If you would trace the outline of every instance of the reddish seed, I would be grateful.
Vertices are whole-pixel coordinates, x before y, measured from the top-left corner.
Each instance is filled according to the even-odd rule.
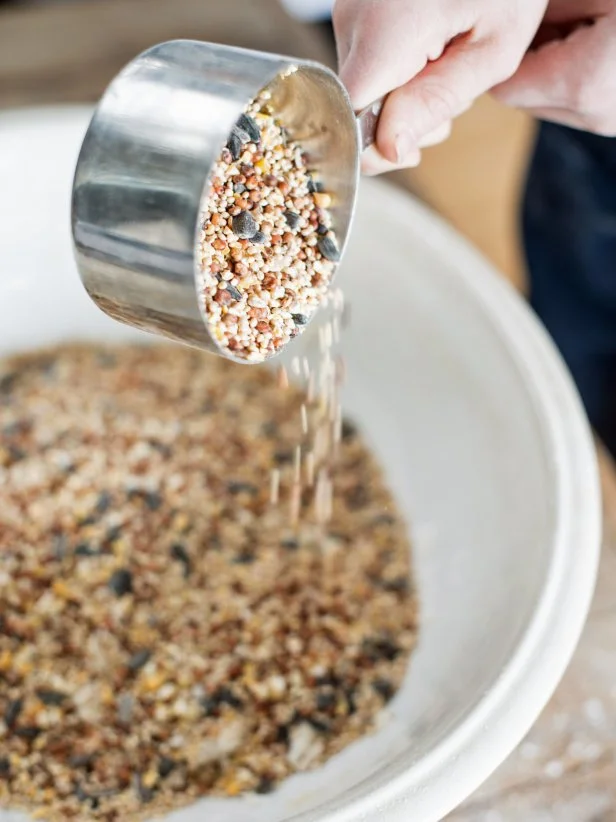
[[[249,190],[257,188],[259,184],[258,178],[253,174],[252,176],[248,177],[247,181],[246,182],[246,186]]]
[[[248,275],[248,268],[241,262],[239,261],[234,264],[234,272],[239,278],[244,277]],[[240,254],[240,260],[243,258]]]
[[[256,327],[257,331],[261,332],[261,333],[265,332],[269,330],[269,324],[265,321],[261,321],[257,323]]]
[[[284,180],[280,180],[278,183],[278,188],[280,192],[284,195],[288,193],[290,188],[288,183]]]
[[[225,288],[218,290],[214,298],[216,302],[222,305],[229,305],[233,300],[231,295]]]
[[[282,237],[283,242],[287,244],[292,242],[294,239],[294,234],[290,232],[285,232]]]
[[[282,235],[278,234],[272,234],[271,239],[272,244],[280,244],[282,241]]]
[[[241,210],[247,210],[249,205],[248,201],[242,197],[238,196],[235,201],[235,206]]]
[[[215,274],[220,272],[221,268],[220,264],[216,261],[213,261],[210,266],[210,269],[211,273]]]
[[[261,198],[261,195],[259,191],[255,190],[254,190],[250,192],[249,196],[249,200],[253,203],[259,202]]]
[[[213,241],[212,245],[213,249],[221,251],[227,249],[227,243],[223,240],[219,238],[217,238]]]
[[[268,174],[264,176],[264,181],[268,186],[275,187],[278,185],[278,179],[275,175],[269,174]]]

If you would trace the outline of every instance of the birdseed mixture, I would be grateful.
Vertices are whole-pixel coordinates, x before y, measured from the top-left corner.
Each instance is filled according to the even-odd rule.
[[[210,195],[201,222],[199,253],[205,314],[212,334],[218,345],[240,359],[256,363],[276,353],[299,334],[323,299],[340,256],[329,211],[332,199],[310,172],[307,159],[298,143],[290,139],[283,125],[274,117],[269,102],[269,93],[265,90],[240,118],[212,174]]]
[[[235,796],[245,792],[268,793],[291,773],[314,768],[375,727],[402,680],[416,637],[416,600],[411,580],[408,535],[377,465],[351,422],[333,423],[340,435],[327,451],[336,457],[325,514],[314,492],[324,467],[298,460],[298,443],[311,442],[322,405],[317,387],[286,387],[286,372],[249,369],[187,349],[166,346],[105,348],[75,345],[0,362],[0,806],[25,809],[41,820],[127,820],[154,816],[207,795]]]

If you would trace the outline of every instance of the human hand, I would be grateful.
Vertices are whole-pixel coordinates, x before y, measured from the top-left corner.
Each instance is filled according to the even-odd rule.
[[[616,0],[550,0],[544,20],[534,44],[511,79],[494,89],[496,96],[509,105],[525,109],[538,117],[608,136],[616,136]]]
[[[375,147],[368,150],[363,159],[364,172],[373,173],[418,164],[420,148],[445,138],[455,117],[469,107],[478,96],[514,73],[533,38],[545,11],[547,0],[397,0],[336,0],[333,19],[338,45],[340,76],[349,91],[354,108],[360,109],[388,94],[380,120]]]

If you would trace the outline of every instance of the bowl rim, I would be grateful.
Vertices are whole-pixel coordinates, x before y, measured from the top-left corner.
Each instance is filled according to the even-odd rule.
[[[553,493],[555,528],[550,549],[551,558],[542,594],[514,653],[490,691],[483,695],[452,732],[421,760],[411,763],[412,753],[404,753],[371,779],[369,787],[358,785],[338,799],[293,817],[291,822],[357,822],[379,818],[394,822],[408,822],[410,805],[415,822],[438,822],[475,791],[520,743],[556,689],[577,646],[592,599],[599,561],[602,529],[601,493],[596,452],[587,418],[574,383],[551,338],[519,294],[484,256],[441,217],[394,185],[371,180],[364,181],[365,196],[375,203],[384,196],[395,201],[395,210],[414,225],[431,251],[454,259],[460,286],[490,323],[526,385],[528,396],[544,435],[544,455],[556,481]]]
[[[407,822],[410,809],[416,822],[437,822],[469,796],[512,751],[523,738],[555,690],[577,645],[593,595],[601,544],[601,494],[596,454],[590,429],[575,387],[553,342],[522,299],[480,252],[430,209],[399,188],[381,181],[363,180],[363,196],[376,203],[383,198],[416,227],[431,251],[455,260],[458,284],[490,323],[521,375],[543,433],[545,455],[554,477],[553,502],[556,527],[550,548],[551,559],[542,594],[514,653],[491,690],[482,696],[451,733],[420,761],[412,762],[412,753],[404,753],[368,780],[327,803],[293,816],[286,822],[361,822],[378,818],[393,822]],[[20,109],[0,113],[0,123],[13,126],[39,124],[41,118],[85,129],[93,109],[85,104]]]

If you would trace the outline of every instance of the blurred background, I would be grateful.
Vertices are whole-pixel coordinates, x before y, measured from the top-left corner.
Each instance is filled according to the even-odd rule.
[[[140,51],[160,41],[180,37],[208,40],[315,59],[335,67],[335,48],[326,26],[294,21],[276,0],[28,0],[0,0],[0,108],[94,102],[117,71]],[[616,614],[614,610],[616,583],[616,484],[608,461],[602,456],[605,509],[606,541],[598,593],[581,646],[560,689],[524,744],[481,790],[449,819],[459,822],[611,822],[616,820],[616,720],[613,709],[616,699]],[[393,175],[392,183],[405,187],[445,217],[475,244],[517,288],[524,290],[525,278],[517,225],[518,203],[534,134],[533,122],[485,97],[457,121],[450,140],[425,152],[420,168]],[[301,12],[301,0],[292,1]]]

